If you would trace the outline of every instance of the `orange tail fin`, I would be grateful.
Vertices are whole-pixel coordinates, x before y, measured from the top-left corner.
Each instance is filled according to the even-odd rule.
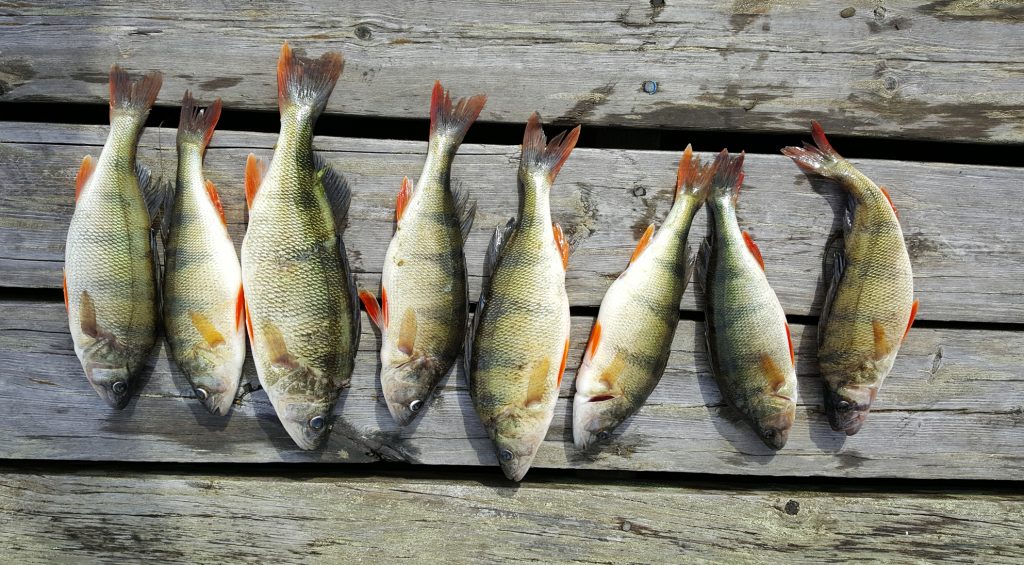
[[[181,112],[177,135],[177,142],[179,146],[185,143],[201,141],[202,149],[204,153],[212,137],[222,111],[221,99],[217,98],[210,106],[203,108],[199,106],[190,91],[186,90],[182,101]]]
[[[115,112],[121,111],[134,115],[140,130],[159,93],[162,83],[162,73],[154,72],[145,75],[137,81],[133,82],[127,72],[115,64],[111,69],[109,76],[110,100],[110,112],[112,117]]]
[[[561,133],[548,142],[542,128],[539,116],[536,112],[529,117],[524,136],[520,166],[520,177],[538,169],[545,172],[550,182],[553,182],[578,141],[581,126],[577,126],[571,130]]]
[[[468,130],[478,117],[486,102],[486,95],[477,95],[467,98],[461,98],[453,105],[449,92],[444,90],[440,82],[436,80],[432,93],[430,116],[430,137],[432,138],[436,135],[444,135],[452,138],[452,146],[459,146]]]
[[[317,59],[310,59],[296,55],[286,41],[282,47],[277,69],[279,106],[282,110],[291,105],[301,105],[313,108],[314,117],[322,113],[339,77],[343,71],[344,63],[343,57],[338,52],[327,52]]]

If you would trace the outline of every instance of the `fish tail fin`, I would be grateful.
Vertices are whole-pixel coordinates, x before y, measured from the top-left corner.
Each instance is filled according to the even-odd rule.
[[[727,149],[723,149],[716,158],[712,165],[713,170],[710,176],[708,189],[710,197],[731,196],[733,204],[737,202],[744,177],[742,168],[745,157],[745,151],[737,155],[730,155]]]
[[[189,90],[186,90],[181,103],[181,111],[177,135],[177,145],[201,142],[202,152],[204,153],[212,137],[222,111],[222,103],[219,97],[210,105],[204,108],[199,105]]]
[[[450,140],[448,145],[453,148],[458,147],[461,143],[469,129],[478,117],[484,106],[487,99],[486,95],[476,95],[471,97],[458,99],[453,106],[449,91],[444,90],[440,82],[436,80],[432,92],[430,114],[430,137],[445,136]]]
[[[528,120],[524,136],[520,166],[520,176],[537,172],[545,173],[549,181],[553,182],[577,143],[580,132],[581,126],[563,132],[553,138],[548,142],[542,128],[539,116],[535,111]]]
[[[709,196],[711,184],[716,172],[715,163],[702,163],[700,157],[693,157],[692,145],[687,145],[682,156],[678,167],[675,194],[677,200],[682,196],[692,196],[702,203]]]
[[[132,81],[128,73],[118,65],[113,65],[109,74],[110,104],[110,112],[111,118],[116,114],[127,114],[132,115],[140,130],[161,89],[162,83],[162,74],[156,71],[143,75],[138,81]]]
[[[796,147],[792,146],[783,148],[781,152],[792,159],[805,172],[815,173],[830,178],[835,178],[841,174],[836,165],[846,162],[833,148],[826,137],[822,127],[817,121],[812,121],[812,138],[815,145],[804,143],[803,147]]]
[[[286,41],[282,47],[277,68],[278,84],[278,102],[281,110],[294,105],[312,107],[314,119],[322,113],[344,67],[344,60],[341,54],[336,52],[328,52],[315,59],[306,58],[295,54]]]

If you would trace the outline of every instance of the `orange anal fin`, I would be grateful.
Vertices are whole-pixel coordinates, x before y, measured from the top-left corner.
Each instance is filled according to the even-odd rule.
[[[77,202],[83,190],[85,185],[95,170],[96,166],[95,162],[91,155],[86,155],[83,159],[76,177],[75,196],[75,201]]]
[[[878,320],[874,320],[872,323],[875,355],[875,359],[878,360],[882,359],[888,355],[891,349],[887,340],[886,330]]]
[[[560,388],[566,367],[569,348],[569,340],[567,337],[559,369],[558,377],[556,386]]]
[[[244,292],[244,288],[240,284],[236,300],[235,317],[235,330],[238,331],[246,317],[246,310]]]
[[[641,237],[630,259],[630,264],[632,264],[642,253],[648,246],[655,230],[654,224],[650,224]]]
[[[204,340],[210,347],[216,347],[225,343],[223,335],[218,331],[209,318],[199,312],[191,312],[190,315],[192,323]]]
[[[795,354],[794,347],[792,341],[791,332],[789,324],[785,322],[784,326],[785,326],[787,340],[791,359],[791,363],[795,366]]]
[[[552,227],[554,235],[554,242],[561,256],[563,268],[567,270],[569,255],[569,246],[565,239],[563,230],[558,223],[553,223]]]
[[[747,231],[743,231],[742,234],[744,241],[748,249],[757,261],[763,271],[765,268],[763,258],[759,248]]]
[[[256,196],[266,171],[266,164],[254,154],[250,153],[247,158],[245,170],[245,195],[248,208],[251,210]]]
[[[915,320],[917,312],[918,312],[919,300],[915,299],[913,302],[907,326],[903,335],[901,341],[905,339],[909,332]]]
[[[375,297],[370,292],[363,290],[359,290],[359,297],[365,308],[370,319],[377,327],[383,329],[381,314],[381,310]]]
[[[885,197],[897,218],[899,218],[899,213],[897,209],[894,205],[891,196],[885,186],[879,186],[882,193]]]
[[[414,351],[417,333],[417,322],[415,310],[408,308],[403,315],[399,333],[397,348],[404,354],[408,356],[412,356]]]
[[[211,202],[218,213],[223,225],[227,226],[226,219],[222,205],[216,187],[210,180],[206,180],[205,183],[206,192]]]
[[[69,300],[68,296],[67,285],[66,272],[64,272],[62,276],[62,280],[63,296],[66,309],[66,312],[69,312]]]
[[[585,361],[592,360],[597,351],[600,341],[602,329],[601,326],[600,321],[596,321],[592,331],[587,346],[585,356]]]
[[[768,354],[762,353],[760,357],[760,366],[769,388],[772,393],[776,393],[784,387],[786,383],[786,375]]]
[[[542,402],[548,390],[548,376],[550,365],[550,361],[546,358],[533,365],[530,371],[526,398],[524,405],[528,407],[537,403]]]
[[[408,177],[404,177],[398,194],[396,198],[396,208],[395,212],[396,221],[401,221],[404,214],[410,198],[412,190],[412,182]]]

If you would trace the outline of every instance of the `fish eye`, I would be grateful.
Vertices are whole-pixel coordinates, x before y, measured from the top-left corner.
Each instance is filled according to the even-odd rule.
[[[506,449],[502,449],[499,454],[501,460],[506,462],[510,461],[514,458],[514,454],[510,450]]]
[[[196,387],[195,390],[197,396],[199,400],[204,401],[208,398],[209,394],[207,390],[201,387]]]
[[[318,431],[324,428],[325,420],[323,416],[315,416],[309,420],[309,427],[315,431]]]
[[[842,400],[836,404],[836,408],[840,411],[847,411],[851,409],[852,407],[851,403],[845,400]]]
[[[413,412],[418,412],[420,409],[422,405],[422,401],[420,400],[413,400],[409,405],[409,409]]]
[[[127,391],[127,383],[124,381],[115,381],[111,386],[111,390],[116,394],[122,394]]]
[[[606,430],[601,430],[597,435],[597,439],[601,441],[606,441],[610,438],[610,434],[611,433]]]
[[[773,429],[768,429],[764,431],[763,435],[766,439],[770,440],[774,439],[776,435],[776,431]]]

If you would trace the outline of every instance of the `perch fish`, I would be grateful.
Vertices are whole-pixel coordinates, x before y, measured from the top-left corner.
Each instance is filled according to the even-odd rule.
[[[221,113],[221,99],[204,109],[199,107],[189,91],[183,97],[177,136],[178,167],[176,186],[164,208],[165,273],[163,299],[165,332],[173,359],[191,384],[199,401],[214,415],[225,415],[229,412],[239,385],[245,353],[244,307],[239,260],[229,234],[217,189],[203,174],[204,155]]]
[[[642,406],[659,381],[667,365],[671,344],[679,319],[679,304],[691,273],[687,239],[693,218],[705,201],[714,170],[710,165],[702,165],[688,145],[679,163],[675,192],[675,200],[660,230],[651,224],[641,238],[626,269],[610,286],[604,297],[576,378],[576,391],[573,404],[573,434],[575,446],[581,450],[608,439],[613,430]]]
[[[75,351],[93,388],[113,408],[122,408],[127,404],[137,373],[145,364],[155,340],[158,317],[158,277],[156,263],[154,218],[163,199],[160,185],[146,168],[136,163],[137,145],[147,117],[162,85],[162,76],[159,72],[150,73],[133,83],[124,70],[115,65],[110,72],[110,132],[99,158],[84,157],[77,176],[74,213],[67,234],[64,275],[64,297]]]
[[[797,388],[794,356],[789,326],[783,310],[765,275],[762,255],[750,235],[738,227],[736,206],[743,179],[742,165],[745,155],[731,156],[723,150],[714,163],[715,171],[708,199],[712,236],[703,242],[697,262],[698,277],[704,292],[705,328],[710,365],[723,397],[751,423],[761,440],[772,449],[781,449],[786,443],[795,415]]]
[[[494,443],[498,460],[506,476],[513,481],[520,481],[528,470],[547,432],[558,395],[569,346],[570,312],[565,286],[569,249],[561,227],[550,219],[549,194],[555,178],[576,144],[580,128],[559,134],[548,144],[536,112],[527,123],[518,175],[519,203],[518,218],[496,230],[487,253],[485,272],[489,276],[479,300],[468,361],[469,389],[476,411]]]
[[[918,310],[918,301],[914,299],[912,269],[896,209],[886,189],[876,185],[837,153],[829,143],[819,123],[812,122],[812,138],[817,146],[788,147],[781,151],[806,172],[820,175],[838,182],[848,195],[848,204],[843,224],[843,236],[833,241],[825,256],[832,264],[831,272],[826,272],[830,281],[818,328],[818,359],[825,386],[825,408],[832,429],[852,436],[860,430],[882,383],[891,370],[901,344],[909,331]]]
[[[359,336],[358,300],[341,237],[350,197],[347,185],[312,149],[313,130],[316,119],[323,111],[344,65],[340,53],[327,53],[315,60],[297,56],[285,42],[278,63],[278,99],[281,117],[281,130],[269,169],[251,153],[247,161],[245,185],[250,217],[242,247],[241,262],[248,332],[259,379],[286,431],[302,450],[316,449],[326,437],[333,408],[343,388],[348,387]]]
[[[463,245],[472,223],[475,206],[468,205],[467,193],[451,189],[451,165],[463,138],[483,108],[486,98],[482,95],[461,99],[453,106],[449,93],[437,81],[433,89],[430,114],[431,121],[428,151],[422,173],[414,189],[408,178],[403,180],[396,202],[396,228],[387,251],[383,267],[380,304],[370,292],[361,291],[360,296],[372,320],[381,330],[381,384],[385,401],[392,417],[401,426],[408,424],[423,408],[440,380],[450,369],[464,348],[468,314],[467,276]]]

